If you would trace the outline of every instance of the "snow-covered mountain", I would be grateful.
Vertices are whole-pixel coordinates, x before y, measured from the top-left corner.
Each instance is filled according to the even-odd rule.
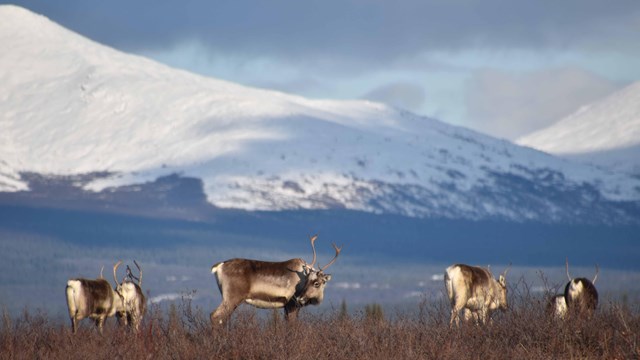
[[[314,209],[340,208],[423,217],[589,222],[639,222],[640,180],[553,157],[544,153],[387,106],[363,101],[312,100],[273,91],[251,88],[170,68],[145,58],[129,55],[99,44],[63,28],[44,17],[15,6],[0,6],[0,43],[5,50],[0,55],[0,191],[23,191],[29,185],[24,174],[69,175],[100,173],[89,181],[77,183],[89,191],[116,191],[119,186],[144,183],[172,173],[201,179],[208,201],[217,207],[253,210]]]
[[[583,107],[576,112],[561,120],[549,127],[518,139],[516,143],[570,159],[592,164],[618,171],[630,173],[640,177],[640,82],[636,82],[597,102]]]

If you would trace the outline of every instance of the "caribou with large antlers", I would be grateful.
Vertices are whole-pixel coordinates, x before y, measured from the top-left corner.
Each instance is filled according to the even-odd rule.
[[[329,263],[318,269],[313,268],[316,262],[316,252],[314,243],[317,238],[316,235],[310,238],[313,254],[313,259],[310,265],[300,258],[279,262],[272,262],[244,259],[233,259],[217,263],[211,267],[211,272],[215,275],[218,286],[222,296],[222,301],[216,310],[211,313],[210,318],[213,325],[222,324],[242,302],[261,308],[284,308],[285,316],[288,320],[296,318],[300,308],[310,304],[316,305],[322,302],[326,283],[331,280],[331,275],[323,272],[335,262],[342,249],[333,244],[335,256]]]
[[[564,296],[568,313],[584,314],[588,317],[592,316],[596,309],[598,304],[598,293],[594,285],[597,279],[599,272],[599,268],[596,264],[596,272],[592,281],[586,278],[572,278],[569,273],[568,257],[566,260],[566,271],[569,281],[565,287]]]
[[[126,274],[122,281],[117,286],[116,292],[122,294],[123,300],[123,308],[115,314],[120,322],[125,325],[130,325],[136,332],[138,330],[146,309],[146,298],[141,288],[142,282],[142,270],[138,263],[134,259],[134,263],[138,271],[138,276],[136,276],[132,273],[131,269],[127,264]],[[121,262],[118,262],[114,268],[114,279],[116,276],[116,271]]]
[[[498,280],[494,279],[490,270],[483,268],[461,264],[457,264],[448,267],[445,272],[444,277],[447,294],[452,307],[450,321],[450,327],[454,322],[459,325],[459,311],[464,309],[464,319],[468,320],[472,317],[478,322],[486,323],[492,312],[498,309],[506,310],[508,308],[507,297],[507,290],[506,277],[509,267],[500,275]]]
[[[101,278],[94,280],[90,280],[82,278],[71,279],[67,282],[66,291],[67,302],[73,333],[76,333],[78,322],[85,318],[90,318],[94,320],[100,332],[107,317],[113,316],[119,311],[124,310],[123,296],[115,274],[120,262],[113,266],[116,289],[113,289],[107,280]]]

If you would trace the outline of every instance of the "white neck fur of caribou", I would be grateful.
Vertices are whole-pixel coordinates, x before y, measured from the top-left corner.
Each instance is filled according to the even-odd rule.
[[[313,259],[310,265],[301,259],[292,259],[281,262],[273,262],[245,259],[233,259],[218,263],[212,266],[211,271],[216,277],[217,284],[222,296],[222,302],[210,316],[212,324],[216,325],[221,324],[231,315],[238,305],[244,302],[259,308],[284,308],[286,319],[297,318],[298,310],[303,306],[320,304],[323,299],[325,286],[332,276],[323,272],[335,262],[341,250],[334,243],[335,256],[328,264],[319,269],[314,269],[316,259],[315,242],[317,235],[310,238],[313,251]]]

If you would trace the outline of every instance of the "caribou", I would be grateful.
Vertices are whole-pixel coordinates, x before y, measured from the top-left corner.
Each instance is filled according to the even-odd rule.
[[[596,264],[596,272],[592,281],[586,278],[572,278],[569,273],[569,269],[568,258],[566,261],[566,272],[569,282],[565,285],[564,298],[566,303],[567,311],[570,313],[581,315],[582,313],[588,317],[592,316],[596,309],[598,304],[598,293],[594,285],[597,279],[599,272],[599,268]]]
[[[557,319],[564,319],[566,315],[567,311],[567,305],[565,299],[564,293],[562,294],[557,294],[548,299],[547,305],[546,312],[551,316]]]
[[[86,318],[90,318],[94,320],[101,334],[103,325],[107,317],[113,316],[119,311],[123,311],[124,307],[124,300],[120,286],[116,277],[116,270],[120,262],[113,266],[114,279],[116,284],[116,289],[112,288],[108,281],[103,278],[92,280],[82,278],[70,279],[67,283],[66,290],[67,304],[73,333],[77,332],[78,321]]]
[[[298,312],[303,306],[320,304],[323,300],[325,286],[332,276],[324,271],[335,262],[342,248],[332,244],[335,250],[335,256],[329,263],[322,267],[314,268],[316,262],[315,235],[310,240],[313,252],[313,261],[309,264],[298,258],[280,262],[271,262],[237,258],[217,263],[211,267],[211,273],[215,275],[219,290],[222,296],[222,302],[210,315],[210,320],[214,326],[222,324],[228,319],[237,307],[243,302],[259,308],[284,308],[285,317],[288,321],[297,318]]]
[[[447,268],[444,275],[445,285],[452,309],[451,308],[450,327],[455,322],[459,326],[459,314],[460,310],[464,310],[464,319],[468,320],[473,316],[476,322],[481,322],[485,324],[493,311],[497,309],[505,310],[508,308],[507,297],[507,290],[506,277],[509,267],[499,276],[499,280],[495,280],[489,269],[461,264],[455,264]]]
[[[134,259],[134,263],[138,271],[138,276],[133,275],[131,269],[127,264],[126,274],[121,283],[117,284],[117,292],[122,294],[123,302],[123,308],[116,312],[116,316],[120,324],[131,326],[136,332],[138,330],[146,309],[146,298],[141,288],[142,282],[142,270],[138,263]],[[114,272],[114,278],[116,269],[122,262],[118,262],[115,267]]]

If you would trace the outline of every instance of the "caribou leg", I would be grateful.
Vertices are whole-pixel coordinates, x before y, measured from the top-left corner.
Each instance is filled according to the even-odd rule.
[[[120,311],[116,313],[116,315],[118,322],[119,325],[124,326],[128,325],[128,323],[127,312],[124,311],[120,312]]]
[[[139,329],[141,321],[141,316],[137,313],[139,312],[134,312],[132,313],[131,313],[129,321],[133,326],[134,330],[137,332]]]
[[[213,326],[217,326],[221,325],[228,319],[235,309],[239,306],[240,302],[232,302],[223,300],[223,301],[218,307],[215,311],[210,314],[210,319]]]
[[[464,318],[465,322],[467,322],[473,318],[476,322],[476,324],[478,320],[477,314],[471,311],[470,309],[466,308],[464,309],[463,310]]]
[[[477,318],[479,318],[479,322],[478,320],[477,323],[481,323],[482,325],[486,325],[488,312],[486,308],[483,307],[479,310],[478,311]]]
[[[71,316],[70,318],[72,327],[72,332],[74,335],[77,331],[77,320],[75,316]]]
[[[301,308],[293,299],[286,304],[284,308],[285,314],[285,319],[288,321],[293,321],[297,320],[298,312]]]
[[[459,326],[460,318],[460,311],[464,309],[464,319],[467,320],[467,309],[465,308],[464,297],[454,295],[451,301],[451,306],[452,308],[450,322],[450,327],[452,326],[454,321],[455,321],[456,326]]]
[[[452,327],[455,320],[455,325],[458,326],[459,326],[459,309],[456,308],[455,305],[452,307],[450,321],[450,327]]]
[[[103,325],[106,318],[106,316],[98,316],[95,321],[97,326],[99,330],[99,333],[102,334],[103,332]]]

